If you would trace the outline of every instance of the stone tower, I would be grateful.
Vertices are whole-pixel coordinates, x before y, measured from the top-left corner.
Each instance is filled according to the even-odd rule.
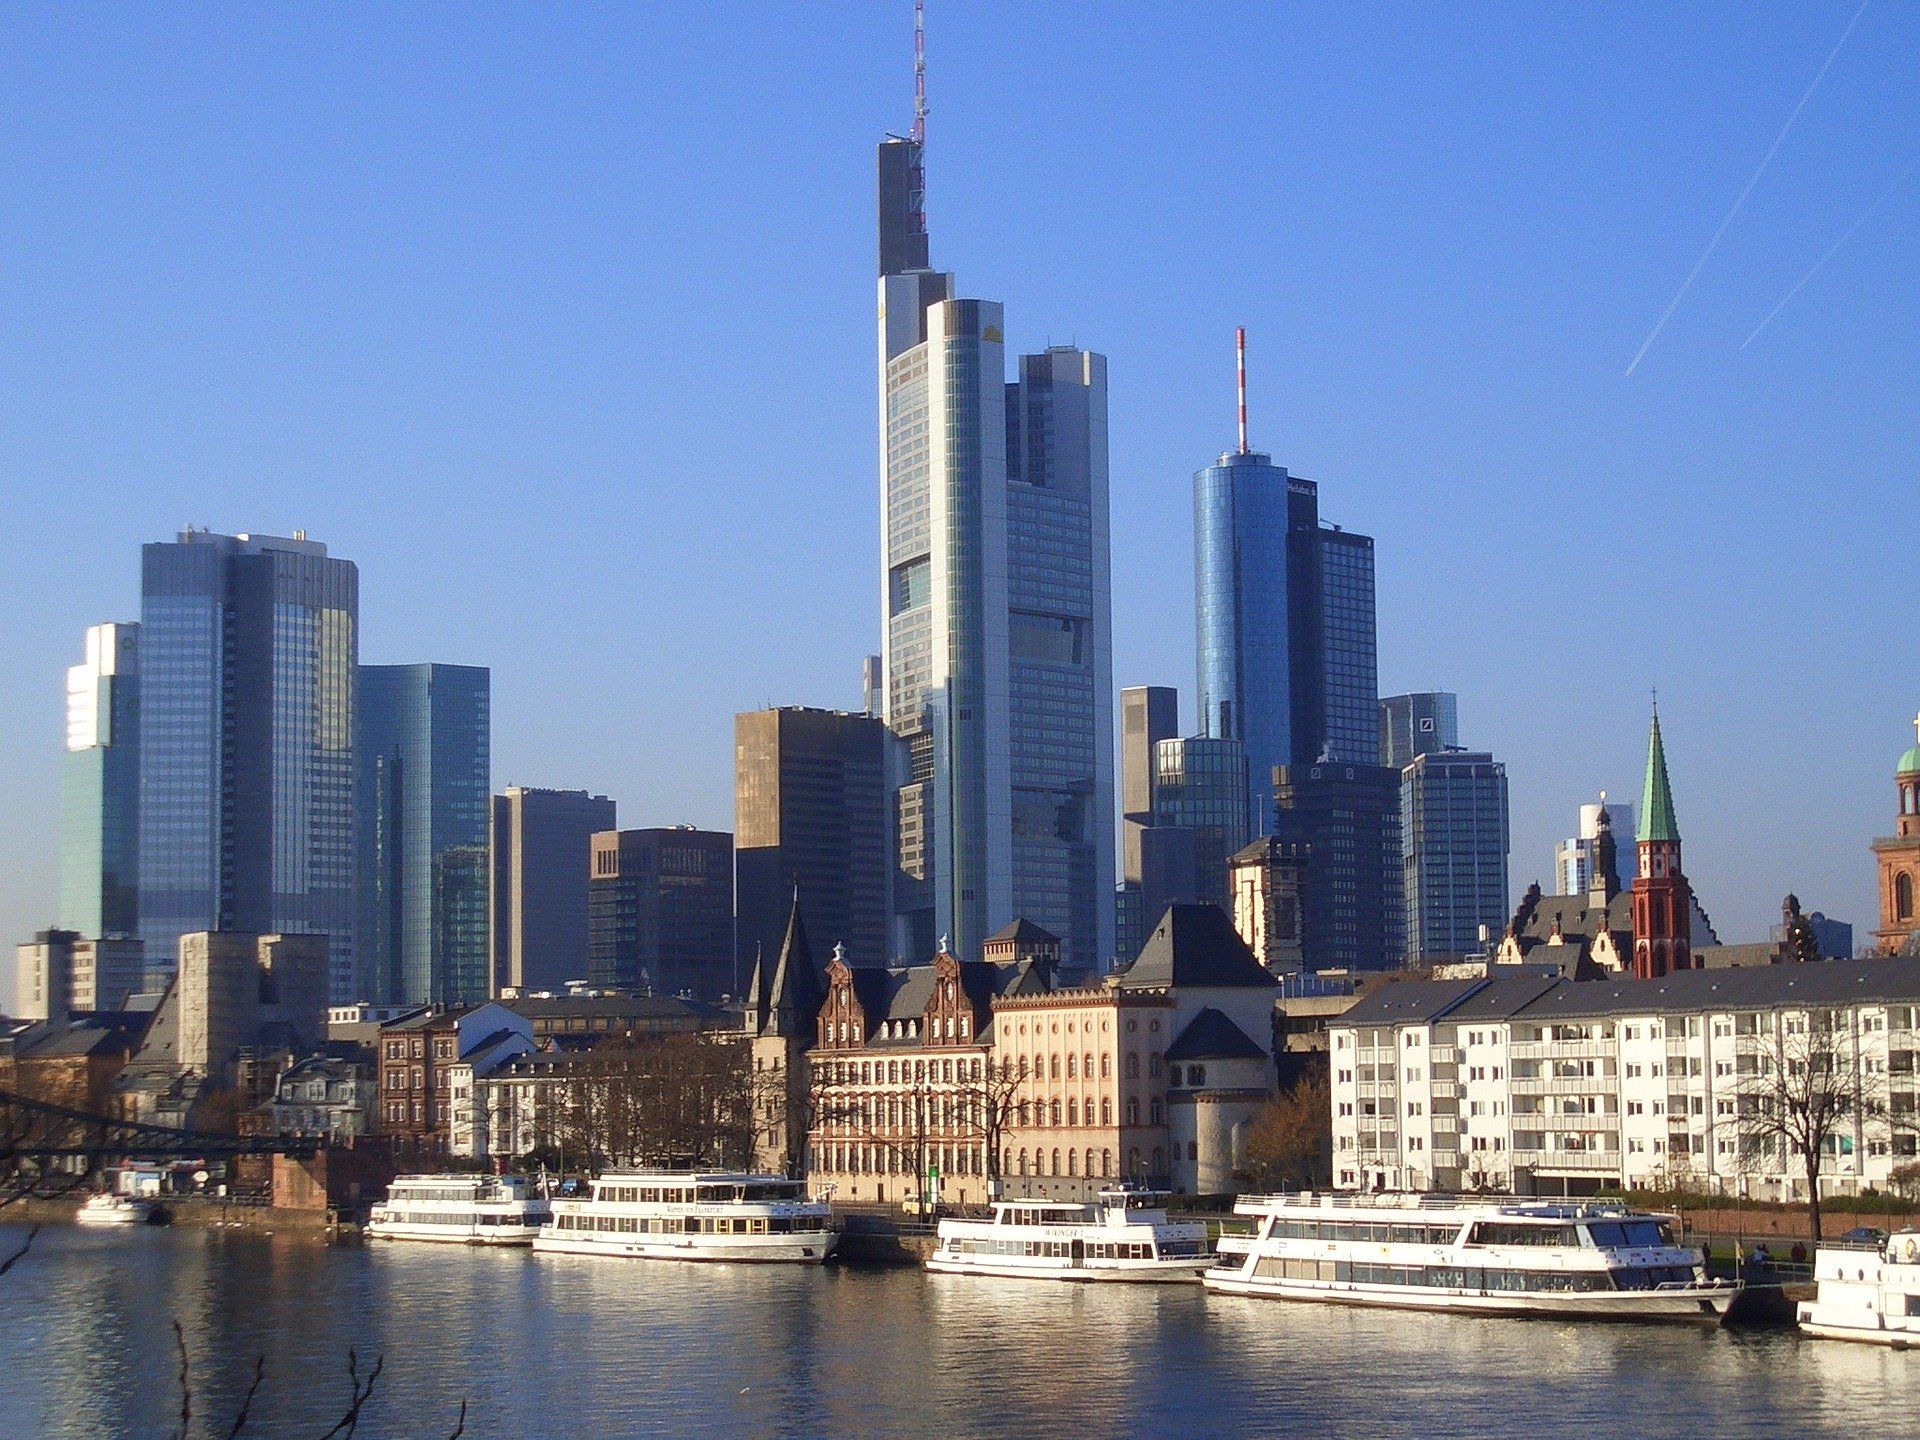
[[[811,1126],[811,1069],[808,1053],[816,1035],[818,1013],[825,993],[818,967],[813,960],[796,889],[779,953],[771,971],[757,955],[749,985],[746,1027],[751,1038],[755,1109],[754,1164],[757,1169],[798,1178],[804,1174],[806,1138]]]
[[[1913,950],[1920,930],[1920,742],[1901,755],[1894,773],[1899,800],[1895,835],[1875,839],[1872,848],[1879,864],[1880,925],[1875,934],[1879,951],[1886,956]],[[1920,731],[1920,717],[1915,718],[1916,729]]]
[[[1657,708],[1653,714],[1637,836],[1638,867],[1632,888],[1633,960],[1635,978],[1650,979],[1695,966],[1690,944],[1692,893],[1682,867],[1682,846],[1675,816]]]

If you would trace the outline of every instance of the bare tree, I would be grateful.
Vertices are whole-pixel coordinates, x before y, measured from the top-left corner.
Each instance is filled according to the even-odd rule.
[[[1298,1079],[1292,1087],[1269,1100],[1254,1117],[1247,1136],[1247,1162],[1260,1183],[1275,1187],[1297,1184],[1311,1185],[1329,1169],[1331,1152],[1331,1103],[1329,1082],[1324,1072],[1316,1071]]]
[[[1772,1015],[1773,1027],[1742,1038],[1736,1062],[1736,1127],[1742,1160],[1749,1169],[1764,1167],[1787,1173],[1797,1161],[1806,1185],[1810,1236],[1816,1245],[1821,1237],[1822,1199],[1819,1179],[1825,1162],[1859,1146],[1868,1127],[1893,1127],[1885,1076],[1869,1069],[1845,1011],[1816,1010]]]
[[[983,1141],[988,1200],[999,1200],[1004,1176],[1003,1136],[1014,1123],[1022,1090],[1022,1080],[1010,1058],[1003,1057],[996,1063],[990,1055],[982,1064],[977,1076],[970,1069],[960,1092],[966,1117]]]

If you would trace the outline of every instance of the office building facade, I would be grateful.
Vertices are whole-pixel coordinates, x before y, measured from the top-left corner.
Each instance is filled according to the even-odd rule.
[[[1459,748],[1457,695],[1446,692],[1421,692],[1382,698],[1379,703],[1381,745],[1379,763],[1402,771],[1420,755]]]
[[[1377,765],[1320,764],[1276,767],[1273,773],[1277,836],[1307,850],[1306,872],[1302,893],[1305,964],[1311,970],[1335,968],[1370,970],[1398,968],[1404,953],[1404,915],[1400,834],[1400,772]]]
[[[1115,954],[1123,963],[1135,957],[1167,903],[1194,898],[1191,836],[1169,847],[1166,835],[1153,833],[1156,825],[1154,806],[1155,748],[1161,741],[1179,738],[1178,693],[1174,687],[1140,686],[1121,690],[1121,774],[1120,778],[1121,844],[1120,877],[1115,900]],[[1169,849],[1181,852],[1170,858]]]
[[[1407,962],[1411,965],[1438,963],[1484,952],[1489,942],[1499,937],[1510,914],[1508,880],[1509,834],[1506,767],[1487,753],[1453,750],[1418,753],[1401,773],[1401,860],[1406,909]]]
[[[359,999],[353,745],[357,631],[357,568],[297,533],[293,538],[190,532],[143,548],[140,649],[140,931],[150,972],[172,973],[183,933],[218,931],[325,935],[333,999]]]
[[[735,958],[738,974],[748,973],[758,955],[771,964],[779,949],[796,894],[809,932],[845,947],[850,964],[884,964],[888,958],[889,847],[887,757],[893,738],[880,717],[795,707],[741,713],[735,717]]]
[[[85,659],[66,673],[66,748],[62,763],[59,871],[59,929],[92,939],[125,939],[138,935],[139,719],[139,626],[128,622],[91,626],[85,634]]]
[[[1153,870],[1167,883],[1179,876],[1181,852],[1191,850],[1192,894],[1161,896],[1167,904],[1187,901],[1213,904],[1228,912],[1231,905],[1229,861],[1254,834],[1248,803],[1246,748],[1237,739],[1199,736],[1159,741],[1155,746],[1154,795],[1156,826],[1146,837]],[[1170,844],[1165,860],[1153,849],[1161,831],[1184,831],[1192,837],[1187,845]],[[1160,920],[1159,913],[1145,916],[1149,929]]]
[[[1605,811],[1610,819],[1610,829],[1614,835],[1633,834],[1635,829],[1633,804],[1607,798],[1603,791],[1600,801],[1580,806],[1576,835],[1559,841],[1555,851],[1555,872],[1558,895],[1580,895],[1594,888],[1597,882],[1611,882],[1614,892],[1624,888],[1631,876],[1620,873],[1617,850],[1613,851],[1612,870],[1605,876],[1595,875],[1600,853],[1597,844],[1601,812]]]
[[[478,1004],[491,992],[487,858],[490,784],[490,673],[485,667],[419,664],[359,667],[357,816],[361,905],[359,949],[368,995],[376,1004]]]
[[[494,993],[509,988],[521,993],[559,990],[587,976],[588,886],[593,835],[616,828],[615,802],[581,791],[511,787],[491,799],[489,854],[490,941]]]
[[[588,979],[597,986],[714,1000],[741,993],[734,957],[734,835],[679,826],[595,833],[592,838],[588,898]]]
[[[941,943],[970,958],[993,928],[1020,913],[1063,935],[1070,963],[1098,967],[1112,951],[1112,742],[1105,365],[1099,355],[1062,347],[1022,359],[1017,379],[1007,382],[1003,310],[994,302],[955,298],[953,276],[928,268],[921,142],[888,138],[879,148],[879,363],[885,714],[901,745],[890,784],[895,832],[893,954],[923,960]]]

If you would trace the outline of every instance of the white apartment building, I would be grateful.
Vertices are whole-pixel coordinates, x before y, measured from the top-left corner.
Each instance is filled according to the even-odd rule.
[[[1785,1200],[1806,1198],[1803,1158],[1753,1119],[1760,1108],[1809,1091],[1808,1067],[1832,1066],[1841,1079],[1826,1088],[1858,1097],[1830,1130],[1820,1171],[1823,1194],[1886,1187],[1891,1171],[1920,1157],[1920,957],[1679,972],[1657,980],[1514,978],[1398,982],[1382,985],[1328,1025],[1335,1178],[1340,1187],[1450,1191],[1483,1187],[1532,1194],[1589,1194],[1604,1188],[1673,1188]]]

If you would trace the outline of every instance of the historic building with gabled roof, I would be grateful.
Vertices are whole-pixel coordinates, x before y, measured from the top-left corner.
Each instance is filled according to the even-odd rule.
[[[1875,839],[1872,845],[1878,868],[1880,924],[1874,935],[1881,955],[1920,955],[1920,743],[1914,744],[1896,761],[1895,774],[1898,804],[1895,834]],[[1915,718],[1916,729],[1920,731],[1920,717]]]

